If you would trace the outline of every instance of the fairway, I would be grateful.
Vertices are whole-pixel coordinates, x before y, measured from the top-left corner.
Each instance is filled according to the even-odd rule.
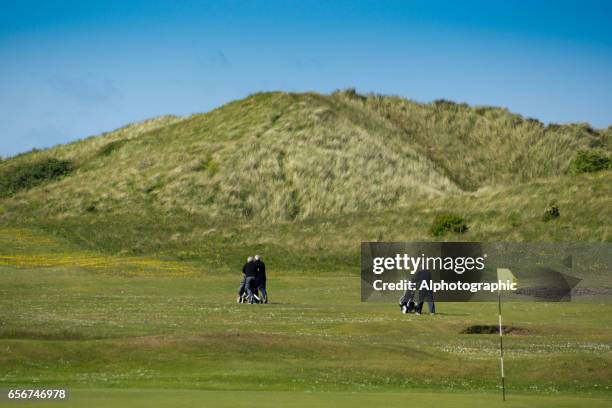
[[[4,254],[0,268],[0,349],[0,387],[71,387],[71,401],[57,406],[141,406],[247,406],[251,397],[270,406],[352,406],[359,404],[398,406],[414,401],[441,406],[472,406],[478,403],[494,406],[500,400],[497,334],[460,334],[470,325],[494,325],[498,319],[496,303],[439,303],[437,316],[402,315],[395,304],[359,302],[359,276],[355,273],[294,273],[269,267],[270,305],[236,305],[235,293],[241,274],[205,272],[190,263],[145,257],[120,257],[87,252],[38,232],[9,230],[18,240],[12,240],[11,255]],[[575,303],[509,303],[504,306],[505,324],[521,328],[505,337],[508,407],[538,406],[547,407],[583,406],[587,397],[591,407],[609,406],[612,351],[612,304]]]

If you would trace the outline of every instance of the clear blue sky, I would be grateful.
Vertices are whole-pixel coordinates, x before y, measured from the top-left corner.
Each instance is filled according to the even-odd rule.
[[[108,131],[124,124],[163,114],[186,114],[205,111],[254,92],[271,90],[328,92],[352,86],[363,92],[394,94],[423,102],[444,98],[476,104],[504,106],[521,114],[548,122],[589,122],[597,128],[612,125],[612,1],[372,1],[120,1],[56,1],[0,0],[0,155],[7,156],[36,147],[44,147]]]

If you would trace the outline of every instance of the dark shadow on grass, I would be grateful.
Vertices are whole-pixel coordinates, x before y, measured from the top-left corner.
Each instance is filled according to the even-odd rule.
[[[499,334],[499,325],[472,325],[460,331],[460,334]],[[514,326],[502,326],[503,333],[506,334],[523,335],[527,335],[531,333],[531,330],[525,328]]]
[[[443,316],[455,316],[466,317],[471,315],[467,313],[442,313],[436,312],[436,315]],[[423,313],[423,315],[427,315],[427,313]]]
[[[60,340],[67,341],[90,340],[104,339],[108,337],[98,336],[89,336],[82,333],[68,330],[50,331],[15,330],[0,330],[0,339],[34,340]]]

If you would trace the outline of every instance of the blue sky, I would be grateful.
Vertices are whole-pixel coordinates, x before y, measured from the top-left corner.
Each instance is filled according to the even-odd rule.
[[[588,122],[597,128],[612,125],[612,1],[362,1],[116,1],[0,1],[0,155],[8,156],[36,147],[41,148],[108,131],[128,123],[164,114],[181,115],[206,111],[254,92],[274,90],[327,92],[352,86],[363,92],[393,94],[424,102],[442,98],[482,105],[504,106],[515,112],[547,122]]]

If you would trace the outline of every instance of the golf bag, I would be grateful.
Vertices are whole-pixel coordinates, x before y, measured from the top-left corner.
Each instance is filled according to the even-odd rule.
[[[254,291],[253,294],[253,302],[257,304],[262,303],[263,303],[262,299],[259,294],[259,293]],[[248,297],[246,292],[244,292],[240,297],[240,301],[237,303],[248,303]]]
[[[238,299],[237,303],[248,303],[248,299],[246,287],[246,276],[243,276],[242,280],[239,287],[238,294]],[[262,299],[257,289],[257,285],[253,285],[251,288],[253,295],[253,303],[262,303]]]
[[[399,301],[400,311],[405,314],[410,313],[415,311],[416,307],[414,300],[415,296],[415,291],[413,290],[406,290],[402,297],[401,297]]]

